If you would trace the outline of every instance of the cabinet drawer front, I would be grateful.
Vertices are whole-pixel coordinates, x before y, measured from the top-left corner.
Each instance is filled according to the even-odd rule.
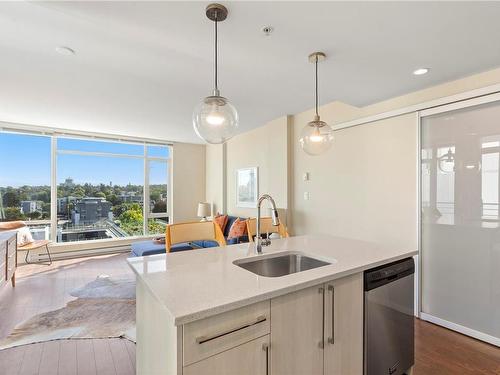
[[[229,350],[183,368],[183,375],[268,375],[269,359],[267,349],[269,342],[269,334]]]
[[[183,328],[183,361],[185,366],[249,341],[269,333],[270,331],[270,301],[264,301],[252,305],[186,324]]]

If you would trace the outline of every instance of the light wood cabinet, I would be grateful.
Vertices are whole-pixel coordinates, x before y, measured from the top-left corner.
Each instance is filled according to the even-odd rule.
[[[324,284],[305,289],[272,299],[271,304],[271,374],[276,375],[323,375],[323,350],[324,312],[323,308],[325,295]]]
[[[183,328],[183,365],[185,366],[245,343],[252,340],[270,333],[270,302],[267,300],[250,305],[186,324]]]
[[[307,374],[334,375],[362,375],[363,353],[363,282],[362,274],[356,274],[345,278],[285,295],[271,300],[271,375]]]
[[[324,375],[361,375],[363,372],[363,276],[361,273],[327,283],[325,287],[326,294],[325,301],[325,336],[324,359]]]
[[[183,375],[269,375],[269,334],[233,348],[190,365],[184,367]]]
[[[144,375],[346,375],[362,375],[363,357],[363,274],[359,273],[326,283],[321,284],[212,316],[177,326],[168,312],[150,292],[144,283],[139,279],[137,285],[137,375]]]

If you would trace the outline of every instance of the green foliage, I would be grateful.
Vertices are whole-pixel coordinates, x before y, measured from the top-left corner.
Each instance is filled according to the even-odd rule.
[[[120,227],[130,235],[142,235],[143,231],[143,218],[142,209],[140,205],[136,203],[127,203],[120,206],[124,206],[125,210],[119,215]]]
[[[161,213],[166,212],[167,208],[166,202],[164,201],[157,201],[154,205],[152,212],[155,213]]]
[[[149,234],[164,234],[166,229],[166,224],[158,221],[156,221],[153,219],[149,219],[148,224],[148,230]]]
[[[7,190],[3,195],[3,203],[4,207],[16,207],[20,205],[20,200],[21,200],[18,193],[12,190]]]
[[[160,192],[151,192],[150,194],[150,198],[151,200],[156,202],[160,200],[161,199],[161,195]]]
[[[57,194],[58,198],[74,197],[78,198],[89,197],[103,197],[112,204],[112,210],[117,224],[130,235],[143,235],[143,215],[141,203],[123,202],[120,196],[124,193],[133,193],[137,196],[142,196],[144,186],[129,184],[125,186],[114,185],[112,186],[103,184],[93,185],[89,183],[68,185],[62,184],[57,185]],[[25,186],[18,187],[0,187],[0,191],[7,220],[24,220],[28,218],[34,220],[49,219],[51,211],[50,203],[51,197],[51,186]],[[167,184],[158,184],[150,186],[150,199],[154,205],[151,212],[166,212],[166,200]],[[20,202],[24,200],[33,200],[42,201],[42,212],[35,212],[25,215],[20,212]],[[164,233],[166,224],[151,218],[148,222],[148,233]],[[63,214],[69,218],[71,212],[74,208],[74,204],[69,201],[67,209]]]
[[[116,194],[112,193],[111,193],[106,196],[106,200],[110,202],[114,206],[120,205],[121,201],[117,196]]]
[[[126,210],[119,216],[119,220],[122,222],[126,222],[139,221],[142,223],[143,219],[142,209],[140,205],[136,203],[132,203],[127,210]]]
[[[16,207],[8,207],[4,209],[5,215],[7,221],[21,220],[25,220],[26,218],[24,214],[22,214],[20,209]]]
[[[33,211],[35,212],[31,212],[25,215],[29,218],[29,219],[34,220],[40,219],[42,215],[43,214],[37,211]]]

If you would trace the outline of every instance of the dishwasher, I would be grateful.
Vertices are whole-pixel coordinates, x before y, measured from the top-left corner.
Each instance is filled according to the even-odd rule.
[[[415,267],[413,258],[409,258],[364,271],[364,375],[402,375],[414,365],[414,277]]]

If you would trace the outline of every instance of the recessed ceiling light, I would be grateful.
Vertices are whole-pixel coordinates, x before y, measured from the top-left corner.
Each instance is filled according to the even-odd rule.
[[[415,75],[423,75],[429,72],[429,68],[420,68],[413,71],[414,76]]]
[[[55,48],[56,52],[57,52],[62,55],[68,56],[72,56],[75,55],[76,52],[71,48],[66,46],[59,46]]]

